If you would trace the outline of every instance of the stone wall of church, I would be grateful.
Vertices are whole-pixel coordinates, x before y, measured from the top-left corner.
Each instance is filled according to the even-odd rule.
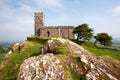
[[[35,13],[34,16],[34,22],[35,32],[35,36],[44,36],[57,37],[73,38],[74,38],[73,34],[74,26],[45,26],[44,21],[44,16],[43,12],[37,12],[39,13]]]
[[[73,32],[74,27],[72,26],[45,26],[44,28],[40,28],[40,35],[38,36],[46,36],[55,37],[59,37],[72,38],[74,37]]]

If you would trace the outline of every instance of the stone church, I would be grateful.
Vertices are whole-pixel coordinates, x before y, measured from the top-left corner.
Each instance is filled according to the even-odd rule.
[[[74,38],[73,31],[75,27],[76,26],[45,26],[44,22],[45,16],[43,12],[40,12],[36,13],[35,11],[34,16],[34,22],[35,32],[35,36],[42,36],[55,37],[61,37],[70,38]]]

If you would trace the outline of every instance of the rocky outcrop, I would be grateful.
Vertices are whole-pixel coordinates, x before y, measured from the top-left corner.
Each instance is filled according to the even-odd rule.
[[[77,44],[69,40],[60,38],[52,38],[52,39],[47,41],[44,46],[42,50],[42,53],[44,54],[34,57],[33,57],[26,59],[20,67],[20,71],[18,75],[17,80],[72,80],[71,75],[73,71],[74,73],[74,75],[77,74],[77,76],[80,76],[78,80],[82,80],[85,77],[86,80],[120,80],[120,64],[117,64],[111,63],[108,61],[107,61],[100,57],[92,55],[92,54],[84,49],[84,48]],[[69,52],[62,55],[54,55],[54,51],[55,47],[58,46],[55,41],[57,41],[64,45],[64,47],[65,47],[69,48]],[[69,77],[65,77],[63,76],[68,76],[69,73]],[[48,53],[53,53],[53,54],[46,54]],[[74,78],[72,79],[74,80]]]
[[[13,53],[21,53],[26,49],[28,45],[32,46],[30,42],[29,41],[25,41],[21,43],[15,43],[12,47],[10,51],[5,55],[5,58],[7,58]]]
[[[7,59],[9,59],[10,55],[16,53],[22,53],[28,46],[32,46],[33,44],[32,43],[28,41],[25,41],[21,43],[15,43],[12,47],[10,51],[5,55],[5,60],[3,60],[0,64],[0,70],[2,70],[7,63]]]
[[[20,68],[20,72],[19,72],[17,80],[64,80],[64,69],[60,62],[60,60],[52,54],[48,54],[44,55],[41,55],[36,57],[32,57],[28,59],[26,59],[23,63]]]
[[[15,43],[12,47],[12,49],[5,55],[5,59],[9,58],[10,55],[16,51],[17,51],[20,45],[20,43]],[[0,70],[2,70],[7,63],[7,61],[5,60],[1,62],[0,65]]]
[[[20,43],[15,43],[12,48],[12,52],[16,52],[20,47]]]
[[[5,56],[5,58],[8,58],[11,53],[13,53],[11,49]]]
[[[12,48],[12,53],[18,52],[19,53],[23,52],[28,44],[31,43],[29,41],[25,41],[21,43],[15,43]]]
[[[43,48],[42,47],[42,52],[40,53],[44,54],[49,53],[53,53],[55,47],[57,46],[53,40],[52,39],[47,41],[46,41]]]
[[[84,68],[82,71],[84,71],[85,68],[86,73],[85,71],[85,73],[86,79],[89,80],[120,80],[120,65],[118,64],[113,64],[104,60],[101,58],[97,56],[92,55],[92,54],[84,49],[84,48],[77,44],[71,41],[59,38],[56,40],[58,40],[62,43],[67,45],[70,49],[70,51],[72,54],[73,55],[77,55],[79,58],[79,62]],[[77,69],[78,69],[80,69],[73,66],[73,69],[76,69],[75,71],[77,71]],[[72,64],[71,62],[70,64]]]

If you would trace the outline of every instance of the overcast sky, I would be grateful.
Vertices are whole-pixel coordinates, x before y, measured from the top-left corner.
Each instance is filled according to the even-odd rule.
[[[43,12],[45,15],[45,24],[48,25],[74,25],[76,26],[80,24],[86,23],[90,26],[88,27],[94,28],[94,33],[106,32],[113,36],[114,37],[120,37],[120,0],[1,0],[0,3],[0,41],[6,41],[25,40],[27,36],[35,35],[34,34],[34,12]]]

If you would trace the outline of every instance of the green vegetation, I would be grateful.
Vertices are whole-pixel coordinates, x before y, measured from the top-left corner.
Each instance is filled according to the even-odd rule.
[[[77,41],[82,40],[88,40],[89,41],[93,35],[93,29],[91,28],[89,28],[88,24],[80,24],[82,25],[78,25],[74,30],[73,33],[77,35]]]
[[[72,63],[79,64],[80,60],[80,58],[75,55],[74,55],[70,53],[65,54],[67,55],[63,54],[65,55],[62,54],[56,55],[59,59],[61,61],[63,68],[64,66],[65,74],[65,80],[70,80],[69,79],[70,78],[72,78],[74,80],[86,80],[86,79],[85,75],[81,75],[77,72],[76,72],[74,68],[71,67],[71,65]],[[80,69],[82,65],[79,65],[79,67]],[[69,63],[67,62],[70,61]],[[69,55],[68,56],[68,54],[69,54]],[[68,78],[68,79],[67,79],[67,78]]]
[[[80,72],[77,72],[73,69],[70,67],[70,72],[73,79],[74,80],[86,80],[86,76],[84,74],[82,75],[78,73]],[[80,57],[74,55],[70,55],[68,56],[72,59],[73,63],[78,65],[80,69],[81,68],[82,69],[83,67],[81,63],[80,64],[80,60],[81,62]],[[85,73],[84,69],[83,70],[80,71],[84,73]]]
[[[66,47],[68,46],[61,44],[58,40],[54,40],[54,42],[55,42],[57,46],[55,48],[53,52],[55,54],[64,54],[68,53],[69,49],[69,48]]]
[[[27,37],[27,40],[30,41],[41,43],[43,44],[43,43],[49,39],[50,39],[50,37],[46,37],[42,36],[43,37],[37,36],[33,37]]]
[[[43,46],[43,44],[48,38],[35,37],[35,40],[32,36],[31,38],[29,37],[27,45],[27,47],[23,52],[19,53],[14,53],[10,55],[10,57],[5,60],[6,64],[0,73],[0,78],[3,80],[12,80],[10,79],[15,80],[17,75],[19,71],[19,68],[22,62],[26,59],[30,57],[39,55],[41,51],[40,51]]]
[[[57,46],[54,50],[54,54],[64,54],[68,52],[68,48],[59,46]]]
[[[0,63],[3,61],[6,54],[4,53],[0,53]]]
[[[74,64],[78,64],[80,62],[80,58],[79,57],[75,57],[77,56],[72,54],[69,52],[69,47],[64,44],[63,44],[57,40],[54,40],[54,41],[57,45],[57,46],[54,50],[54,54],[58,54],[56,56],[58,57],[62,64],[63,67],[64,65],[65,73],[65,79],[67,80],[67,77],[69,79],[71,75],[71,78],[74,80],[85,80],[85,76],[83,76],[76,72],[71,66],[71,62],[76,63]],[[69,64],[67,60],[70,60],[70,62]]]
[[[98,56],[106,56],[106,55],[111,57],[120,61],[120,51],[108,50],[106,49],[96,48],[84,46],[83,47],[92,53]]]
[[[99,33],[95,36],[93,36],[93,31],[95,31],[91,28],[89,28],[88,24],[80,24],[82,25],[78,25],[73,31],[73,34],[76,35],[76,39],[78,42],[81,41],[88,41],[93,37],[96,39],[94,44],[96,44],[98,42],[102,45],[107,46],[111,46],[112,42],[112,36],[109,36],[109,34],[104,32],[105,33]]]
[[[96,39],[95,43],[96,45],[96,42],[100,42],[101,45],[107,46],[111,46],[112,42],[112,36],[110,36],[106,33],[99,33],[95,36],[93,37]]]
[[[72,72],[70,72],[73,79],[74,80],[80,80],[80,76],[81,78],[80,74],[79,74],[72,69],[69,70]]]
[[[92,47],[95,48],[96,47],[93,43],[86,41],[78,41],[74,39],[69,39],[72,41],[82,46]]]
[[[105,46],[101,46],[99,45],[99,46],[97,46],[90,42],[87,42],[87,41],[77,41],[77,40],[72,40],[74,42],[84,47],[86,50],[90,51],[93,54],[97,56],[106,56],[106,55],[109,56],[120,61],[120,50],[119,49],[117,49],[117,47],[120,47],[117,45],[117,47],[114,44],[113,47],[111,46],[111,47],[105,47]],[[114,46],[115,46],[115,47]],[[115,48],[116,48],[116,49]]]
[[[6,53],[11,49],[9,48],[13,45],[12,44],[6,43],[1,43],[0,46],[0,63],[4,60]]]
[[[2,53],[0,56],[0,62],[4,60],[5,62],[4,68],[0,71],[0,79],[5,80],[15,80],[17,77],[19,70],[20,66],[23,62],[26,59],[33,56],[37,56],[41,54],[40,51],[41,53],[41,48],[42,48],[45,41],[51,38],[45,37],[28,37],[25,45],[27,46],[20,54],[17,50],[15,53],[11,54],[9,58],[4,59],[5,54],[3,55]],[[69,52],[69,48],[68,46],[63,44],[57,40],[54,40],[54,41],[56,44],[56,46],[54,50],[53,49],[55,56],[57,56],[61,62],[62,65],[65,69],[65,75],[66,73],[65,78],[67,79],[71,78],[75,80],[86,80],[85,74],[81,74],[75,71],[74,67],[70,67],[72,66],[69,64],[75,63],[73,64],[78,64],[79,68],[83,68],[81,63],[80,62],[80,58],[78,56],[74,55]],[[120,51],[116,51],[103,49],[97,47],[92,43],[83,41],[79,41],[79,42],[75,40],[71,40],[81,45],[86,49],[92,53],[98,56],[103,56],[107,55],[111,57],[120,61]],[[83,73],[85,73],[84,71],[83,69]]]

